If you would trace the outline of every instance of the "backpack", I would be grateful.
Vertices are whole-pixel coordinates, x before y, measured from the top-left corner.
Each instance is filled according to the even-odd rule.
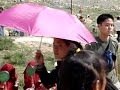
[[[107,69],[108,72],[112,71],[114,69],[115,65],[114,63],[116,59],[116,55],[110,50],[109,49],[110,45],[114,44],[112,43],[112,39],[110,37],[108,44],[103,51],[103,52],[102,56],[105,61],[108,68]],[[101,45],[102,47],[102,44]]]
[[[114,63],[116,59],[116,55],[110,51],[108,51],[110,50],[106,51],[103,53],[103,57],[106,63],[108,68],[107,71],[109,72],[113,70],[115,66]]]

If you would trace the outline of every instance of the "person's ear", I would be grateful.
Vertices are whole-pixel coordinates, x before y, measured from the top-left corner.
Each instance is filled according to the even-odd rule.
[[[101,81],[97,80],[94,87],[93,86],[94,90],[100,90],[101,86],[100,88],[101,84],[100,86],[100,82]]]

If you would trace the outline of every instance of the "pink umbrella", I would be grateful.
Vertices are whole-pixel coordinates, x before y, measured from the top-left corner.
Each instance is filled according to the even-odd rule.
[[[62,10],[51,8],[46,6],[42,6],[36,5],[30,3],[26,3],[24,4],[19,4],[11,8],[4,11],[0,14],[0,25],[11,27],[15,29],[17,29],[21,31],[35,36],[39,36],[54,37],[59,38],[76,41],[84,43],[89,43],[97,41],[95,39],[89,31],[77,18],[66,12]]]

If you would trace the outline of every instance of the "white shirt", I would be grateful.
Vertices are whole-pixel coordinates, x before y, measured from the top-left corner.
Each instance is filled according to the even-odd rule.
[[[114,22],[114,26],[116,31],[120,31],[120,20],[118,20]]]

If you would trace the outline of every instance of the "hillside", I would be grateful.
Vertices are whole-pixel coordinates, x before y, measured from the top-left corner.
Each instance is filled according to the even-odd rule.
[[[70,6],[71,1],[74,3],[72,4],[76,6],[80,7],[78,6],[87,7],[98,7],[107,9],[111,9],[120,10],[120,0],[0,0],[0,3],[6,2],[5,3],[5,4],[9,3],[10,4],[9,2],[14,2],[12,3],[18,2],[16,3],[23,2],[35,2],[39,3],[43,2],[48,3],[52,3],[56,2],[56,5],[58,2],[59,5],[62,4],[69,6]],[[1,6],[3,4],[0,4],[0,5]]]

